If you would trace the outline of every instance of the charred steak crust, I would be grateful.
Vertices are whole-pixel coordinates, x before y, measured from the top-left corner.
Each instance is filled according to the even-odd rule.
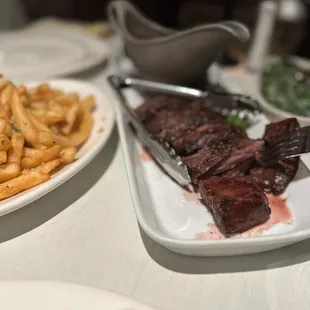
[[[232,178],[218,177],[213,177],[209,179],[200,181],[198,184],[198,190],[207,206],[210,210],[219,229],[225,236],[231,236],[235,234],[241,233],[259,224],[263,223],[269,218],[271,211],[268,204],[268,200],[263,190],[258,186],[253,183],[246,180]]]

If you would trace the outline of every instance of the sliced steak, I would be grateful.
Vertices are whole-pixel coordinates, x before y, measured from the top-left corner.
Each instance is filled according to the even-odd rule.
[[[224,177],[235,177],[237,178],[246,176],[250,170],[253,166],[255,162],[256,161],[252,158],[250,158],[235,166],[235,167],[220,174],[219,176]]]
[[[204,147],[194,154],[189,156],[183,157],[183,161],[188,168],[193,182],[197,183],[198,179],[203,176],[204,177],[212,176],[213,172],[218,165],[229,157],[232,146],[233,145],[228,143],[227,139],[223,139],[220,135],[218,139],[214,139],[205,144]]]
[[[269,207],[268,200],[263,190],[255,184],[247,180],[231,178],[217,177],[213,177],[209,179],[199,181],[198,188],[203,200],[212,213],[216,224],[219,229],[225,236],[229,236],[246,231],[246,230],[264,222],[269,218],[271,211]]]
[[[138,107],[135,111],[137,115],[142,122],[145,122],[156,115],[159,111],[165,109],[174,110],[178,110],[188,103],[188,100],[181,98],[177,97],[173,97],[165,95],[158,95],[147,99],[143,104]]]
[[[266,192],[271,192],[276,195],[279,195],[284,192],[284,191],[291,180],[287,175],[280,170],[279,169],[269,168],[254,168],[250,170],[250,175],[254,181],[262,186]]]
[[[256,182],[260,182],[264,185],[266,192],[271,192],[276,195],[283,193],[289,184],[294,178],[297,172],[299,164],[299,157],[282,160],[266,168],[263,168],[258,165],[250,171],[250,174]],[[275,123],[267,124],[263,138],[266,143],[266,147],[277,141],[279,138],[286,134],[299,128],[299,124],[295,118],[291,118]]]
[[[141,119],[148,130],[151,133],[157,138],[163,139],[171,144],[177,139],[185,136],[193,131],[197,128],[207,124],[219,126],[222,124],[224,126],[228,126],[222,117],[207,107],[201,102],[175,97],[159,96],[161,97],[155,97],[146,101],[143,105],[136,109],[137,116]]]
[[[300,128],[299,124],[296,118],[290,118],[275,123],[271,123],[267,125],[266,124],[265,132],[263,138],[263,139],[267,144],[275,142],[277,140],[284,135]]]
[[[214,174],[219,174],[225,172],[225,171],[234,169],[237,166],[250,159],[255,159],[261,152],[264,146],[264,141],[260,140],[253,140],[248,138],[238,139],[232,138],[232,144],[233,144],[230,156],[218,166],[214,172]]]
[[[247,137],[246,133],[241,129],[237,127],[230,125],[226,123],[222,124],[223,123],[208,123],[210,124],[205,124],[188,133],[188,134],[177,139],[173,141],[172,145],[175,149],[178,154],[183,156],[192,154],[197,151],[201,149],[204,145],[208,143],[212,140],[217,138],[220,134],[226,137],[230,136],[231,138],[235,137],[236,138],[243,138]]]
[[[192,155],[184,157],[183,158],[184,163],[188,166],[191,175],[195,182],[200,178],[205,178],[213,175],[220,174],[228,170],[231,170],[242,163],[250,159],[254,159],[256,155],[260,150],[263,144],[262,141],[251,140],[247,138],[240,138],[232,133],[229,132],[225,134],[221,133],[217,133],[213,135],[211,140],[207,141],[201,149],[196,153]]]

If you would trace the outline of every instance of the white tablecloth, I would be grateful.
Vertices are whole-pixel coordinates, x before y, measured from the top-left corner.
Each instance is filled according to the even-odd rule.
[[[123,158],[118,139],[117,131],[115,130],[108,144],[96,159],[71,180],[41,199],[18,211],[0,218],[0,280],[50,280],[71,282],[111,290],[136,299],[159,309],[168,310],[218,310],[222,309],[237,310],[275,310],[310,309],[309,281],[310,277],[310,240],[287,248],[259,255],[225,258],[194,258],[177,255],[163,248],[148,238],[141,230],[136,220],[129,190]],[[100,86],[105,77],[107,70],[101,70],[81,77]]]

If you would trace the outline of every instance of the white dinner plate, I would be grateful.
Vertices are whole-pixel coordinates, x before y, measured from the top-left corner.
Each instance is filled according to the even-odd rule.
[[[0,35],[0,72],[7,78],[21,78],[25,79],[30,77],[31,79],[50,78],[61,76],[65,76],[83,71],[91,68],[107,60],[108,54],[108,48],[104,41],[86,34],[75,31],[47,31],[43,32],[35,31],[24,31],[20,32],[13,32],[5,33]]]
[[[114,123],[114,113],[109,100],[101,90],[90,84],[74,80],[53,80],[49,81],[45,81],[53,87],[61,89],[67,92],[75,92],[83,96],[93,95],[96,100],[96,108],[92,114],[94,118],[94,123],[91,134],[87,141],[82,146],[78,151],[77,156],[77,160],[68,165],[52,176],[52,178],[46,182],[10,198],[0,201],[0,216],[4,215],[20,208],[34,201],[59,186],[77,173],[91,161],[100,151],[106,143],[112,131]],[[26,86],[34,86],[38,83],[32,83]]]
[[[1,310],[82,310],[152,310],[151,308],[126,297],[107,291],[72,284],[53,282],[29,281],[27,282],[0,282],[0,292]]]

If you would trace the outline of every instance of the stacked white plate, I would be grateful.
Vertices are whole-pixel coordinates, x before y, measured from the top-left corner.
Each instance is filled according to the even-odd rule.
[[[107,44],[104,41],[78,31],[62,29],[58,27],[50,30],[44,29],[44,31],[31,31],[11,32],[0,34],[0,73],[4,74],[6,78],[15,79],[32,79],[47,78],[72,75],[99,65],[107,60],[108,52]]]

